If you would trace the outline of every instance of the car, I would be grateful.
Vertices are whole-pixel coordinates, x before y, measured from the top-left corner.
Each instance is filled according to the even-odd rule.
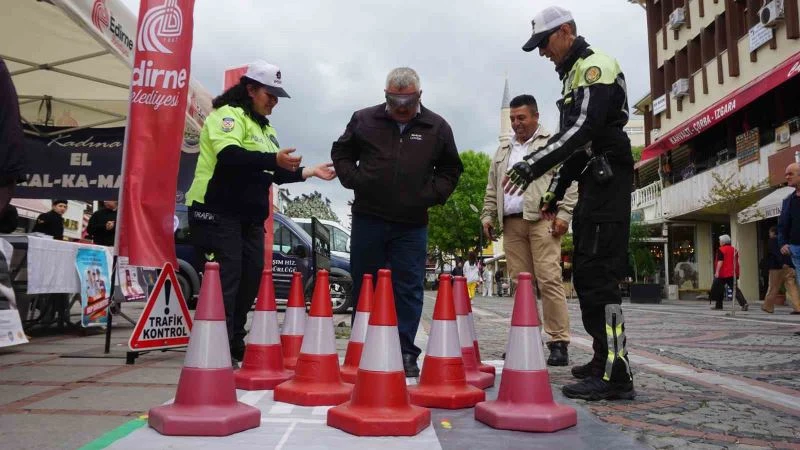
[[[312,237],[298,224],[288,217],[278,212],[273,212],[273,279],[277,305],[286,305],[293,272],[300,272],[303,276],[305,301],[309,303],[312,295],[316,271],[312,249]],[[178,267],[176,273],[181,289],[191,309],[196,306],[196,298],[199,293],[201,277],[204,262],[199,258],[191,244],[188,223],[188,208],[184,205],[176,205],[176,216],[178,220],[178,226],[175,234],[176,252],[178,259]],[[331,252],[330,259],[330,294],[334,313],[345,313],[352,305],[352,281],[349,258],[343,258]]]
[[[328,230],[330,234],[331,253],[343,258],[350,259],[350,231],[336,221],[322,219],[318,219]],[[292,220],[297,223],[310,235],[312,234],[312,222],[311,218],[301,218],[293,217]]]

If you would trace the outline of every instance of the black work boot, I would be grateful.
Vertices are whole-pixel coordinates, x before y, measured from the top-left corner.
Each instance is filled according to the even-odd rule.
[[[571,368],[571,373],[574,378],[580,379],[584,379],[589,377],[592,375],[594,362],[591,359],[590,362],[579,366],[575,366]]]
[[[577,383],[564,386],[562,389],[563,394],[569,398],[576,398],[589,401],[606,400],[614,400],[618,399],[631,400],[635,398],[635,393],[632,381],[624,382],[608,382],[599,377],[591,376]]]
[[[554,366],[565,366],[569,364],[568,351],[568,343],[563,341],[554,341],[547,344],[547,345],[550,350],[550,355],[547,361],[547,365]]]
[[[417,364],[417,357],[411,354],[403,354],[402,356],[405,375],[407,377],[418,377],[420,374],[420,370]]]

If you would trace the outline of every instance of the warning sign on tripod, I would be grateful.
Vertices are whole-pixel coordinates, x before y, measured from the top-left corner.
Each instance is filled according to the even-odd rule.
[[[184,346],[188,345],[192,324],[191,318],[172,265],[167,262],[162,270],[150,295],[144,310],[136,325],[129,341],[129,348],[134,351],[151,350]]]

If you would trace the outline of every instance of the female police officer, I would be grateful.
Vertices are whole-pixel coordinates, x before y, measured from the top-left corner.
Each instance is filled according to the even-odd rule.
[[[213,100],[214,110],[205,121],[200,138],[200,153],[192,185],[186,195],[192,241],[196,251],[207,261],[219,262],[230,349],[234,362],[243,360],[246,317],[256,296],[264,263],[264,222],[269,213],[268,189],[273,182],[278,184],[302,181],[312,176],[327,180],[335,178],[331,163],[317,165],[312,167],[300,167],[301,158],[293,155],[294,148],[279,149],[276,133],[266,117],[271,114],[280,97],[289,97],[282,85],[280,68],[262,61],[251,63],[238,83]]]

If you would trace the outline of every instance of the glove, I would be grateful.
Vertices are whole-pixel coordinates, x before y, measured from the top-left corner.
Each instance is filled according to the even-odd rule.
[[[540,211],[545,206],[547,206],[547,211],[552,212],[556,211],[557,202],[562,200],[569,185],[561,176],[560,172],[556,172],[553,176],[546,192],[542,196],[539,206]]]
[[[521,191],[525,191],[534,178],[533,172],[530,164],[524,161],[522,161],[513,165],[506,173],[511,183],[520,188]]]

